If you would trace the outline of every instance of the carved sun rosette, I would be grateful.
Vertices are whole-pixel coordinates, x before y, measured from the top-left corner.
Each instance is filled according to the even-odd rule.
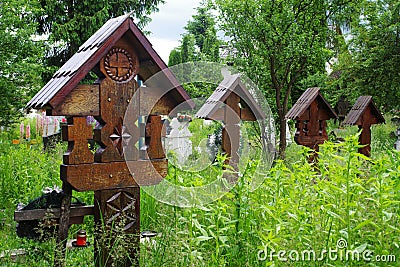
[[[138,68],[137,60],[135,56],[132,56],[129,52],[122,48],[112,48],[107,54],[104,60],[104,68],[107,74],[111,79],[115,81],[120,82],[128,81],[132,76],[137,74]]]

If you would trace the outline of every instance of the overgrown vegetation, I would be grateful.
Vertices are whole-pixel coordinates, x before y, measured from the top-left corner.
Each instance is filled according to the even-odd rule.
[[[142,191],[141,196],[141,230],[156,230],[160,235],[141,244],[140,266],[345,266],[397,266],[396,262],[367,262],[362,259],[349,261],[326,257],[319,261],[292,261],[286,253],[287,262],[279,260],[276,255],[270,262],[269,254],[272,250],[295,251],[313,250],[319,256],[324,249],[335,249],[339,240],[346,241],[348,250],[361,252],[369,249],[374,255],[394,255],[398,261],[400,257],[400,231],[398,227],[400,218],[400,153],[389,148],[394,142],[387,136],[395,126],[389,124],[373,127],[373,155],[371,159],[358,154],[357,135],[349,135],[350,131],[356,133],[355,129],[336,130],[346,141],[339,143],[328,142],[321,147],[318,164],[310,165],[307,161],[308,150],[294,144],[290,145],[286,161],[276,160],[260,188],[251,193],[249,184],[254,174],[254,163],[250,163],[246,172],[232,191],[216,202],[194,208],[179,208],[160,203]],[[16,263],[7,256],[0,259],[1,266],[51,266],[53,262],[55,241],[37,242],[16,237],[13,212],[19,202],[25,203],[39,196],[44,187],[60,186],[59,169],[63,147],[44,153],[39,145],[28,148],[26,144],[12,145],[10,134],[2,133],[0,140],[0,207],[1,211],[0,240],[0,251],[23,248],[28,252],[22,262]],[[67,254],[67,266],[89,266],[93,264],[93,246],[86,249],[68,249]],[[198,186],[196,174],[189,175],[171,167],[169,179],[180,184]],[[84,225],[73,225],[69,233],[71,239],[81,227],[88,232],[89,242],[93,244],[93,218],[87,216]],[[93,193],[74,193],[88,204],[92,203]],[[206,177],[206,182],[214,177]],[[202,173],[210,175],[211,171]],[[117,254],[123,251],[115,250]],[[292,260],[297,254],[292,254]]]

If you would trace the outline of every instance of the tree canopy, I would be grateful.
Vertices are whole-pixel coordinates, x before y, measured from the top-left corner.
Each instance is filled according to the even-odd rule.
[[[171,51],[168,64],[171,66],[181,63],[186,63],[186,62],[203,60],[204,61],[219,62],[219,49],[222,41],[218,39],[217,34],[216,22],[214,17],[207,6],[201,6],[196,9],[198,11],[187,24],[185,28],[186,32],[182,36],[181,45]]]
[[[38,30],[39,34],[49,34],[49,49],[47,55],[48,65],[53,66],[60,66],[67,61],[90,36],[110,18],[122,15],[128,12],[132,12],[137,19],[136,23],[141,27],[145,25],[150,21],[149,14],[158,10],[157,5],[164,2],[164,0],[127,0],[123,1],[117,0],[84,0],[80,1],[74,0],[61,0],[57,1],[51,0],[38,0],[42,11],[37,13],[36,18],[38,25]]]
[[[286,122],[285,118],[293,92],[307,89],[297,87],[300,81],[310,75],[325,71],[325,63],[332,56],[332,52],[326,47],[327,40],[330,29],[328,24],[330,11],[337,9],[335,1],[297,0],[275,1],[263,1],[251,0],[247,1],[233,0],[214,0],[215,4],[221,15],[222,29],[231,39],[231,44],[238,52],[234,60],[236,65],[250,77],[265,93],[278,116],[280,132],[280,154],[283,158],[286,145]]]
[[[19,117],[23,115],[23,107],[38,89],[42,86],[41,75],[43,68],[41,59],[43,56],[43,49],[42,42],[35,40],[35,32],[36,28],[33,15],[40,7],[34,3],[36,2],[19,0],[3,0],[0,4],[0,90],[1,94],[0,103],[0,126],[8,126],[17,121]]]
[[[376,103],[382,110],[387,111],[400,108],[400,19],[400,2],[393,0],[378,0],[374,1],[362,1],[360,17],[352,23],[351,28],[349,44],[350,57],[347,62],[338,62],[341,63],[339,68],[343,69],[343,79],[351,91],[355,92],[359,95],[372,95]]]
[[[183,63],[199,61],[220,62],[219,51],[222,41],[218,39],[215,17],[210,12],[209,7],[203,4],[203,5],[197,8],[197,12],[187,24],[185,28],[186,32],[182,36],[179,47],[175,48],[170,53],[168,65],[171,66]],[[192,98],[201,97],[209,97],[215,88],[215,84],[208,84],[198,82],[200,83],[193,83],[184,85],[185,90],[189,93]],[[186,72],[188,71],[187,68],[191,68],[188,63],[186,66]],[[219,73],[214,75],[220,75]]]

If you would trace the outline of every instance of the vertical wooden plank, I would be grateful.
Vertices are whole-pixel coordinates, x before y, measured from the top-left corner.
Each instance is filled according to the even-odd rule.
[[[140,187],[129,187],[123,188],[95,191],[95,208],[94,215],[96,228],[95,235],[95,266],[99,267],[108,266],[138,266],[139,254],[140,226]]]
[[[231,93],[226,100],[225,103],[226,104],[224,121],[225,125],[222,131],[222,148],[229,158],[227,164],[229,164],[233,169],[236,173],[238,171],[238,167],[239,157],[238,153],[240,144],[240,125],[239,127],[240,119],[240,108],[239,104],[240,100],[239,96],[233,93]],[[237,181],[237,174],[230,174],[224,176],[228,181],[231,185]]]
[[[233,93],[231,93],[225,102],[226,104],[224,121],[225,125],[222,135],[222,144],[224,152],[231,158],[230,162],[237,163],[239,159],[237,154],[239,149],[240,141],[240,129],[239,125],[240,121],[240,108],[239,104],[240,100],[239,96]]]
[[[165,158],[165,156],[162,144],[161,138],[163,126],[161,119],[161,116],[151,115],[148,118],[148,122],[146,125],[146,134],[145,132],[148,158],[151,159],[158,159]]]
[[[124,127],[123,123],[126,110],[138,86],[135,80],[123,83],[117,83],[109,79],[104,79],[100,85],[100,117],[95,118],[101,123],[100,127],[95,129],[95,140],[102,146],[95,152],[95,162],[105,162],[122,161],[124,160],[123,147],[124,142],[128,142],[133,145],[137,142],[139,134],[135,122],[138,118],[138,109],[130,114],[130,118],[132,121],[130,129]],[[132,147],[132,151],[136,148]],[[131,153],[133,155],[138,153]],[[136,158],[131,160],[138,160]]]
[[[311,136],[315,137],[319,135],[319,127],[320,125],[318,121],[318,111],[319,113],[318,107],[318,103],[315,101],[314,101],[310,104],[309,113],[310,111],[309,130],[308,135]]]
[[[371,145],[370,147],[371,141],[371,124],[368,117],[364,117],[363,115],[362,122],[362,126],[359,126],[359,129],[362,130],[361,134],[359,137],[359,144],[364,145],[366,145],[364,147],[360,148],[359,148],[358,152],[365,155],[365,156],[370,157],[371,153]]]
[[[65,266],[65,261],[66,245],[68,236],[68,232],[70,216],[70,209],[72,192],[72,188],[67,182],[63,182],[63,190],[64,196],[61,203],[60,215],[59,224],[59,231],[56,242],[56,246],[54,260],[54,266],[57,267]]]

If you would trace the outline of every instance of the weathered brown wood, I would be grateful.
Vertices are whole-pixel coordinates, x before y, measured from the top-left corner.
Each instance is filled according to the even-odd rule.
[[[90,85],[88,84],[80,84],[73,89],[66,97],[64,102],[63,102],[57,107],[51,110],[51,115],[56,116],[99,116],[99,84],[94,84]]]
[[[59,208],[53,208],[49,209],[45,209],[25,210],[18,210],[14,212],[14,221],[20,222],[18,221],[35,220],[40,220],[44,218],[49,219],[56,219],[60,218],[60,214],[61,212]],[[71,206],[70,209],[70,220],[75,217],[81,217],[94,214],[94,207],[91,205],[87,206]]]
[[[212,116],[207,119],[209,119],[217,121],[224,121],[225,117],[225,109],[226,108],[222,107],[218,109],[211,115]]]
[[[309,112],[310,116],[308,132],[308,135],[313,136],[318,136],[319,134],[319,130],[320,124],[318,120],[318,111],[319,113],[318,107],[318,103],[315,101],[310,104]]]
[[[238,153],[240,144],[240,129],[239,125],[240,121],[240,108],[239,104],[241,99],[236,94],[232,93],[227,98],[225,102],[225,114],[224,123],[225,125],[222,131],[222,147],[223,151],[227,154],[228,158],[228,164],[232,167],[234,171],[238,171],[238,167],[239,157]],[[237,175],[230,175],[226,177],[230,183],[234,183],[237,179]]]
[[[160,182],[162,178],[166,176],[168,164],[166,159],[160,159],[158,160],[146,160],[122,162],[98,163],[88,164],[66,165],[61,165],[61,179],[70,183],[76,191],[85,191],[107,189],[118,187],[145,185],[155,184]],[[134,172],[131,174],[130,169]]]
[[[359,143],[365,147],[359,148],[359,153],[363,154],[369,157],[371,154],[371,146],[370,148],[371,140],[371,125],[386,122],[382,115],[377,108],[374,103],[371,96],[360,96],[344,120],[342,125],[358,125],[360,130],[362,131],[359,137]]]
[[[333,118],[337,118],[336,114],[321,94],[319,88],[308,88],[301,96],[286,115],[286,119],[292,119],[296,120],[296,131],[294,139],[297,144],[305,146],[315,150],[316,152],[319,151],[319,145],[324,143],[328,138],[326,130],[326,120]],[[316,154],[311,154],[309,160],[312,161],[316,156]]]
[[[371,154],[371,145],[370,147],[371,141],[371,129],[372,121],[376,122],[376,118],[372,117],[371,106],[366,106],[363,113],[360,117],[361,122],[362,124],[358,127],[361,131],[361,133],[359,137],[359,143],[360,145],[364,145],[365,146],[358,149],[359,153],[364,154],[364,155],[369,157]]]
[[[87,125],[86,118],[84,117],[72,117],[68,119],[68,125],[62,127],[62,137],[64,141],[68,141],[68,148],[67,152],[63,156],[63,164],[70,164],[89,163],[94,162],[94,157],[92,153],[88,147],[88,140],[93,138],[93,132],[92,127]]]
[[[123,127],[123,123],[125,112],[135,91],[138,87],[136,81],[132,80],[125,83],[117,83],[112,80],[107,78],[102,81],[100,85],[100,118],[95,118],[102,123],[100,127],[95,129],[95,140],[102,146],[95,152],[95,162],[105,162],[124,161],[123,144],[124,142],[134,149],[134,144],[138,141],[139,135],[138,129],[135,124],[135,122],[138,118],[137,112],[132,112],[131,117],[132,123],[130,123],[131,131],[127,131],[128,129]],[[133,153],[137,155],[136,160],[139,153]]]
[[[213,93],[206,101],[196,114],[196,117],[206,119],[210,119],[215,117],[214,113],[218,111],[221,107],[220,108],[221,103],[226,103],[227,98],[231,95],[234,94],[238,96],[244,108],[248,108],[251,112],[253,117],[261,120],[266,118],[266,114],[247,90],[245,85],[241,82],[240,74],[235,74],[233,75],[226,75],[221,83]],[[250,118],[250,115],[244,113],[245,117]],[[238,114],[240,117],[240,112]]]
[[[148,118],[148,122],[146,125],[146,140],[147,152],[149,159],[158,159],[165,158],[165,155],[161,139],[163,124],[161,120],[161,116],[151,115]]]
[[[139,89],[140,95],[140,115],[168,115],[178,103],[174,99],[169,93],[165,94],[165,89],[158,87],[142,87]]]
[[[127,20],[122,23],[120,27],[116,29],[113,33],[112,38],[108,38],[95,52],[88,60],[82,60],[76,63],[78,64],[85,63],[75,74],[68,77],[66,82],[64,86],[59,90],[60,86],[55,86],[51,91],[57,91],[54,97],[49,100],[50,107],[55,107],[61,104],[72,89],[83,79],[104,55],[108,52],[109,48],[119,40],[129,27],[129,21]]]
[[[318,104],[318,109],[326,111],[328,115],[325,117],[329,118],[337,118],[336,114],[329,104],[325,99],[320,92],[320,88],[316,87],[312,87],[307,89],[300,97],[288,112],[285,117],[286,119],[299,120],[307,120],[307,118],[304,118],[303,115],[309,108],[312,102],[316,101]],[[320,118],[321,121],[325,118]]]
[[[168,163],[163,152],[161,142],[162,130],[161,117],[151,115],[168,114],[179,104],[186,101],[186,106],[194,107],[194,104],[172,73],[154,50],[148,40],[132,21],[128,14],[108,21],[80,47],[77,53],[64,64],[61,68],[33,99],[28,103],[27,108],[48,108],[48,114],[72,116],[63,130],[64,140],[68,141],[68,150],[64,157],[64,165],[61,166],[60,175],[69,197],[64,198],[61,211],[51,210],[51,216],[60,217],[60,231],[55,266],[61,266],[63,262],[65,243],[68,227],[67,221],[74,222],[82,216],[70,217],[68,210],[72,188],[79,191],[96,190],[96,223],[104,214],[106,229],[112,223],[125,221],[123,228],[127,234],[137,234],[133,240],[128,241],[129,253],[120,252],[110,255],[110,244],[99,245],[96,239],[96,251],[107,251],[96,255],[96,266],[110,266],[101,260],[116,255],[123,256],[122,262],[112,261],[116,266],[129,266],[136,263],[131,260],[138,255],[139,217],[139,185],[149,185],[158,183],[166,176]],[[99,76],[99,83],[94,85],[78,85],[91,70]],[[137,145],[140,136],[144,150],[147,145],[150,161],[139,160]],[[156,90],[144,89],[143,93],[133,96],[138,87],[135,81],[136,76],[145,82],[146,86],[156,86]],[[85,115],[93,115],[100,124],[94,132],[86,123]],[[143,125],[143,136],[139,135],[138,123],[139,115],[150,116],[148,125]],[[100,146],[93,157],[88,148],[87,140],[93,138]],[[161,71],[160,79],[148,79]],[[35,216],[43,215],[43,211],[34,211]],[[110,235],[114,238],[117,232],[113,231]],[[101,238],[101,233],[96,231],[96,236]],[[139,69],[139,62],[143,63]]]
[[[254,115],[254,114],[247,106],[245,107],[240,109],[240,119],[243,121],[256,121],[257,119]]]
[[[333,118],[334,119],[335,117],[331,114],[330,110],[325,107],[325,102],[320,99],[318,99],[318,120],[322,121],[326,121],[329,120]]]
[[[72,192],[72,187],[67,182],[63,182],[63,190],[64,196],[61,202],[60,214],[59,225],[59,230],[58,235],[56,241],[56,245],[54,261],[54,267],[65,266],[65,259],[66,247],[68,235],[69,222],[70,216],[70,211]]]
[[[129,44],[130,47],[134,47],[138,54],[140,62],[151,62],[151,64],[144,64],[139,73],[142,79],[145,80],[162,70],[165,72],[167,81],[173,88],[175,98],[179,103],[186,100],[190,100],[190,98],[179,83],[163,61],[154,50],[151,44],[148,40],[133,22],[129,15],[125,15],[110,20],[80,47],[79,51],[67,62],[28,104],[27,107],[42,108],[45,106],[52,108],[59,106],[68,95],[91,70],[95,69],[101,58],[103,58],[112,46],[123,37],[124,41]],[[189,105],[193,108],[194,102],[190,101]]]
[[[95,213],[94,215],[96,227],[101,230],[96,231],[95,244],[95,266],[138,266],[139,254],[140,226],[140,188],[136,187],[130,187],[128,188],[119,188],[107,190],[95,191]],[[112,255],[123,254],[123,257],[116,258]],[[115,241],[118,237],[118,242]],[[118,252],[113,252],[114,249]]]

